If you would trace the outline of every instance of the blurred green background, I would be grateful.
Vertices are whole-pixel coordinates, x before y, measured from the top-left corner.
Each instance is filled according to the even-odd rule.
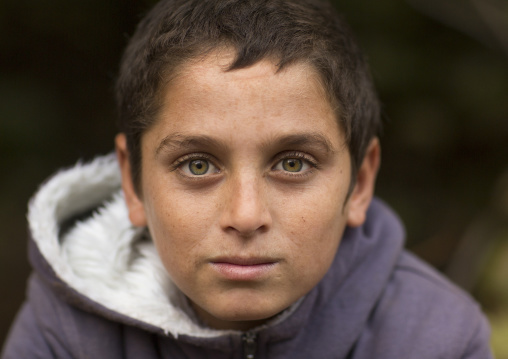
[[[508,358],[508,0],[347,0],[334,2],[351,25],[368,57],[382,102],[386,124],[382,139],[383,161],[376,193],[395,208],[406,224],[408,235],[407,246],[475,296],[491,319],[493,330],[492,342],[498,359]],[[121,52],[141,15],[155,1],[151,0],[90,0],[84,1],[50,0],[43,2],[20,0],[2,0],[0,6],[0,219],[4,231],[0,241],[0,287],[3,293],[0,309],[0,339],[2,343],[12,320],[24,297],[25,281],[30,269],[26,257],[26,203],[38,185],[59,168],[111,151],[116,130],[113,96],[113,82]]]

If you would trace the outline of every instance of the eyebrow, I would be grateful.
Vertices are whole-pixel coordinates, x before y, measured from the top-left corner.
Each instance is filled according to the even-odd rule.
[[[296,133],[298,134],[283,135],[279,137],[276,136],[262,143],[261,148],[268,148],[273,147],[282,148],[295,148],[312,147],[328,154],[336,152],[333,147],[332,143],[323,135],[319,133]],[[170,151],[191,149],[199,147],[210,147],[219,148],[227,153],[227,146],[212,137],[204,135],[188,135],[177,133],[165,137],[159,144],[155,152],[157,157],[161,151],[166,150]]]
[[[297,148],[308,147],[312,147],[328,154],[336,152],[334,149],[333,144],[323,135],[319,133],[298,133],[294,134],[277,137],[266,142],[263,146],[266,147],[276,146],[277,147]]]
[[[209,136],[201,135],[185,135],[180,133],[176,133],[165,137],[159,144],[155,153],[157,157],[162,150],[177,150],[193,148],[200,147],[209,147],[224,148],[225,146],[220,143],[220,142]]]

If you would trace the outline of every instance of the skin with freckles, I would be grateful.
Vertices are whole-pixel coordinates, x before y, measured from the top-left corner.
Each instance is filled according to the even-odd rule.
[[[359,170],[353,192],[347,197],[351,174],[351,163],[343,132],[312,68],[302,63],[294,64],[278,72],[271,60],[263,60],[248,68],[226,72],[223,67],[233,59],[229,53],[216,52],[203,59],[188,63],[164,91],[164,104],[155,123],[142,135],[142,171],[140,193],[135,192],[131,177],[124,134],[116,136],[117,152],[122,172],[123,185],[131,221],[135,226],[148,226],[158,252],[167,271],[175,283],[189,299],[200,319],[212,328],[246,330],[262,323],[285,309],[311,290],[320,281],[331,265],[346,225],[357,226],[363,223],[372,194],[379,161],[379,146],[376,138],[372,141],[363,164]]]

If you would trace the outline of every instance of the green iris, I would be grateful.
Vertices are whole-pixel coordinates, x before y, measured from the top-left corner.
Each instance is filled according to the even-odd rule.
[[[289,159],[284,159],[282,162],[282,166],[285,171],[292,172],[300,172],[303,166],[302,160],[294,158],[287,158]]]
[[[209,168],[209,165],[207,161],[201,160],[192,160],[189,164],[189,169],[192,174],[197,175],[203,175],[207,173]]]

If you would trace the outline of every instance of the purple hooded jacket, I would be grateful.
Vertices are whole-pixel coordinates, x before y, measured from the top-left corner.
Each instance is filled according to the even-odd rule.
[[[489,327],[480,310],[471,298],[428,266],[403,249],[404,233],[399,220],[389,208],[379,200],[373,200],[364,226],[355,229],[347,228],[331,268],[318,285],[290,308],[263,326],[244,333],[206,328],[196,319],[185,298],[167,275],[146,232],[130,226],[120,189],[120,176],[114,157],[108,156],[57,174],[41,188],[30,204],[29,219],[32,237],[29,245],[30,259],[35,271],[29,279],[27,299],[17,317],[2,351],[2,359],[37,358],[271,358],[430,359],[492,359],[489,347]]]

